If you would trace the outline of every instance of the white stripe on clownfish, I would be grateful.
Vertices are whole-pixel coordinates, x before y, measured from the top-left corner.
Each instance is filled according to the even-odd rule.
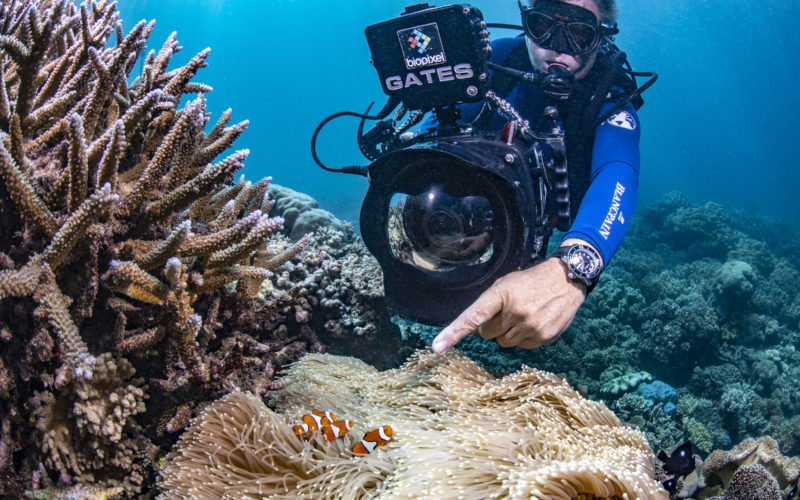
[[[293,428],[295,434],[299,436],[300,435],[305,434],[309,432],[309,427],[307,424],[303,423],[304,424],[295,425]]]
[[[332,425],[336,419],[335,415],[328,411],[322,412],[317,411],[319,410],[312,410],[312,414],[314,414],[318,416],[323,417],[328,421],[326,422],[322,420],[320,424],[322,427]]]
[[[325,439],[329,441],[334,440],[347,434],[353,426],[353,422],[350,420],[340,420],[334,422],[329,426],[323,428],[322,431]]]
[[[373,442],[362,439],[360,442],[364,447],[366,449],[367,453],[372,453],[372,452],[377,446],[377,442]]]
[[[375,448],[383,446],[387,444],[392,440],[393,430],[391,426],[385,425],[367,432],[362,439],[362,440],[355,444],[352,449],[353,453],[357,455],[365,455],[371,453]]]

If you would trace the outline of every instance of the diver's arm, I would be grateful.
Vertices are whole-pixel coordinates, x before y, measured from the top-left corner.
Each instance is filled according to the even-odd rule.
[[[582,201],[575,220],[568,232],[564,235],[564,239],[577,238],[588,243],[596,249],[606,265],[617,249],[627,230],[635,208],[638,185],[640,159],[639,150],[640,124],[634,108],[629,105],[625,110],[610,119],[617,121],[613,124],[607,120],[597,128],[592,158],[592,178],[591,183]],[[608,104],[601,113],[605,113],[612,104]]]
[[[484,338],[493,338],[502,346],[515,346],[527,349],[535,348],[553,341],[569,326],[585,298],[586,286],[568,278],[567,270],[561,259],[548,259],[531,268],[514,272],[500,278],[455,320],[438,334],[432,345],[433,351],[441,355],[466,335],[476,331]],[[591,184],[582,202],[573,226],[566,234],[562,244],[587,243],[597,250],[606,264],[621,242],[634,209],[638,180],[639,158],[639,123],[633,108],[629,106],[630,122],[621,126],[606,122],[598,127],[594,146]]]

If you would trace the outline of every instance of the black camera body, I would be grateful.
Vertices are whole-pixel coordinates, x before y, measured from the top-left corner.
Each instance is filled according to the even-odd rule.
[[[496,280],[509,273],[530,265],[536,253],[536,232],[530,229],[536,224],[542,186],[534,182],[529,170],[531,151],[522,143],[511,144],[478,135],[444,137],[385,154],[370,166],[371,184],[364,201],[360,222],[364,243],[383,268],[386,299],[390,308],[405,317],[424,324],[445,325],[459,314]],[[465,260],[455,265],[426,266],[402,256],[397,250],[396,241],[409,241],[410,254],[422,250],[415,246],[418,232],[435,233],[439,209],[429,205],[425,211],[431,222],[421,221],[419,225],[428,227],[411,228],[405,219],[401,228],[392,223],[392,201],[398,193],[406,193],[424,201],[439,191],[460,199],[475,197],[485,201],[491,208],[490,228],[486,245],[488,259]],[[464,219],[466,214],[446,214],[449,218]]]
[[[489,34],[480,10],[462,3],[439,7],[420,4],[408,7],[399,17],[369,26],[365,31],[375,68],[389,102],[374,116],[345,111],[331,116],[321,123],[312,138],[312,153],[320,166],[314,147],[315,136],[328,120],[345,115],[361,117],[357,138],[360,151],[372,162],[368,167],[350,166],[335,171],[365,175],[371,182],[361,208],[360,228],[364,243],[383,268],[386,301],[397,314],[421,323],[445,326],[500,277],[533,264],[546,248],[552,225],[545,212],[552,198],[551,189],[563,180],[549,175],[565,165],[563,134],[553,111],[548,117],[552,123],[551,132],[538,136],[512,106],[491,90]],[[481,113],[498,113],[506,119],[505,131],[491,133],[476,119],[462,124],[460,104],[481,103]],[[380,120],[365,133],[365,120]],[[427,112],[432,112],[434,120],[422,125]],[[417,133],[411,129],[422,124]]]
[[[372,56],[372,62],[378,72],[384,92],[391,97],[399,98],[408,110],[426,110],[440,106],[478,101],[484,98],[489,88],[488,58],[491,52],[486,24],[479,9],[463,4],[457,4],[441,7],[431,7],[427,4],[410,5],[400,17],[369,26],[365,32]]]

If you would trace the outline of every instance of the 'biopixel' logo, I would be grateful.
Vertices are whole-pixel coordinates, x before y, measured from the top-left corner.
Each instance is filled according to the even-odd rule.
[[[417,26],[398,31],[397,33],[404,56],[407,69],[436,65],[446,62],[446,57],[443,50],[443,46],[437,23],[432,23],[424,25]]]

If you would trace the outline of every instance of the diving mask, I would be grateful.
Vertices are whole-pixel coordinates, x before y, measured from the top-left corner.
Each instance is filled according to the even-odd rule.
[[[522,22],[526,35],[542,48],[574,56],[581,56],[589,53],[596,49],[600,42],[602,36],[608,31],[617,31],[612,28],[607,28],[600,25],[594,13],[584,8],[558,0],[538,0],[530,7],[525,7],[520,3]]]

